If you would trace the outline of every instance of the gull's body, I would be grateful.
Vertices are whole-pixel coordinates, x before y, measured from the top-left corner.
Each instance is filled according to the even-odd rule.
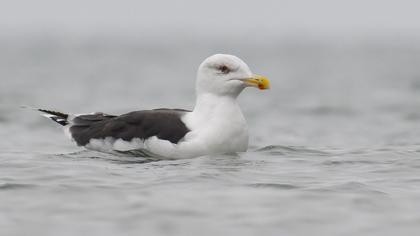
[[[63,126],[69,137],[79,145],[94,150],[113,153],[127,153],[164,158],[187,158],[211,154],[233,153],[246,151],[248,146],[248,126],[236,99],[245,87],[252,86],[264,89],[269,87],[268,80],[261,76],[253,75],[247,65],[241,60],[235,56],[220,54],[216,54],[206,59],[198,69],[196,85],[196,104],[192,111],[176,109],[161,109],[131,112],[120,116],[114,116],[101,113],[73,116],[58,112],[39,109],[45,115]]]

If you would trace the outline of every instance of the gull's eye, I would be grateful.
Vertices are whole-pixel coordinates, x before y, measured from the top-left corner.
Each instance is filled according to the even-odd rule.
[[[218,70],[223,73],[226,74],[230,72],[230,70],[226,65],[222,65],[218,67]]]

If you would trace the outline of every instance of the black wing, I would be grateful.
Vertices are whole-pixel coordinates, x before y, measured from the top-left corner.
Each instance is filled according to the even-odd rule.
[[[154,110],[135,111],[119,116],[115,116],[99,113],[88,115],[83,115],[75,117],[70,128],[70,132],[73,138],[79,146],[83,146],[89,143],[90,139],[100,139],[110,137],[117,139],[122,139],[126,141],[130,141],[134,138],[146,139],[153,136],[156,136],[160,139],[167,140],[173,143],[177,143],[190,131],[182,121],[181,119],[182,115],[189,111],[178,109],[158,109]]]

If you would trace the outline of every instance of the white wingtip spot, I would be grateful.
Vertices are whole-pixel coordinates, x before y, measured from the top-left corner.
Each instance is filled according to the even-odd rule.
[[[48,114],[42,114],[42,116],[52,119],[50,118],[54,117],[54,115]]]

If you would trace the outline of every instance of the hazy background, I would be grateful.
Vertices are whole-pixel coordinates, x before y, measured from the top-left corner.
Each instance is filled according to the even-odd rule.
[[[151,37],[159,35],[182,36],[186,38],[200,36],[213,37],[217,38],[229,36],[248,36],[247,40],[256,40],[263,42],[271,37],[277,37],[297,34],[306,36],[310,35],[322,38],[331,36],[358,37],[385,35],[406,37],[413,36],[418,36],[420,28],[418,14],[419,2],[414,0],[389,1],[373,0],[356,0],[352,1],[336,0],[326,0],[312,1],[308,0],[250,1],[223,1],[219,0],[207,1],[194,1],[190,0],[172,1],[107,1],[93,0],[57,1],[51,0],[29,1],[5,1],[1,2],[1,19],[0,25],[3,34],[18,33],[35,33],[83,35],[92,35],[100,33],[115,35],[124,34]]]
[[[420,152],[420,3],[416,1],[333,0],[305,1],[84,1],[23,1],[0,1],[0,234],[9,235],[223,235],[397,235],[418,235],[420,222],[420,165],[418,157]],[[250,151],[236,156],[207,156],[194,159],[145,163],[142,159],[127,159],[84,150],[68,140],[57,126],[33,112],[18,108],[23,104],[74,113],[101,111],[118,115],[131,110],[170,107],[191,109],[194,105],[194,83],[196,70],[201,61],[215,53],[230,53],[241,57],[254,72],[268,76],[273,88],[267,92],[248,88],[239,99],[250,128]]]

